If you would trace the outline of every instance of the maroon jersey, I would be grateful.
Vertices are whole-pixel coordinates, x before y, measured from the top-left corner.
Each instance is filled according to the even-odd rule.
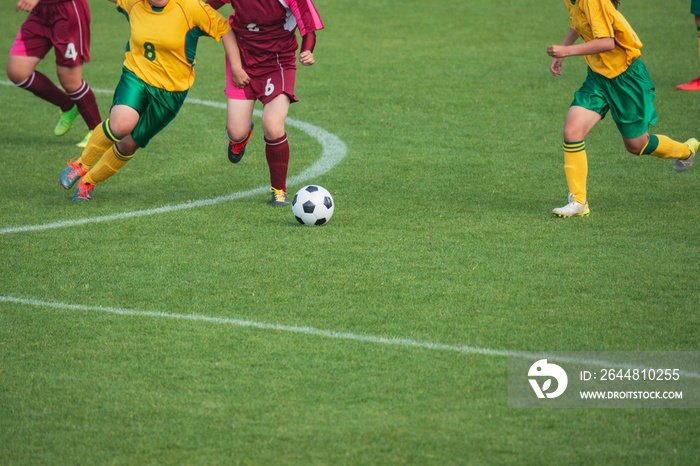
[[[226,3],[230,3],[235,12],[230,21],[232,27],[236,34],[240,48],[256,49],[264,52],[277,53],[294,53],[297,48],[295,29],[299,29],[302,36],[309,32],[322,29],[323,25],[316,9],[311,0],[222,0]]]

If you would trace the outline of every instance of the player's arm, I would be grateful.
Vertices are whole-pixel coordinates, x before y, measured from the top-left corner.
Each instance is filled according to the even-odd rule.
[[[250,82],[250,78],[247,73],[243,68],[239,50],[234,32],[231,30],[221,37],[224,48],[231,70],[233,83],[238,88],[243,88]]]
[[[555,47],[564,47],[569,46],[575,43],[578,38],[578,35],[574,29],[570,28],[566,35],[564,40],[561,46],[548,46],[547,51],[548,55],[552,56],[549,50]],[[552,75],[557,76],[561,75],[561,70],[563,58],[559,58],[555,57],[552,61],[550,67],[550,71]]]
[[[591,55],[612,50],[615,48],[615,42],[613,37],[607,37],[603,38],[597,38],[584,43],[573,45],[552,45],[547,48],[547,53],[554,58],[564,58],[568,56],[572,56]]]
[[[574,45],[578,37],[578,35],[574,29],[570,28],[562,44],[560,45],[550,45],[547,49],[547,53],[554,58],[550,66],[550,71],[552,75],[557,76],[561,75],[561,70],[563,59],[568,56],[573,56],[588,55],[605,52],[614,49],[615,42],[613,37],[599,38],[594,39],[588,42]]]
[[[22,10],[27,12],[31,12],[35,6],[39,3],[39,0],[19,0],[16,6],[16,11]]]
[[[287,3],[291,9],[295,17],[299,31],[302,37],[302,43],[299,58],[302,65],[309,66],[314,64],[313,50],[316,42],[316,36],[314,31],[323,29],[323,24],[315,6],[311,0],[287,0]]]
[[[316,36],[314,31],[308,31],[302,38],[301,52],[299,58],[301,63],[305,66],[309,66],[314,64],[313,50],[315,46],[316,40]]]
[[[117,0],[107,0],[109,1],[116,4],[117,2]]]

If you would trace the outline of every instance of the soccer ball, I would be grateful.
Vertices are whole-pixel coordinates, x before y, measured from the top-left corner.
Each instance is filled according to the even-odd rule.
[[[326,224],[332,216],[334,211],[334,202],[330,193],[324,187],[313,185],[309,185],[300,189],[294,196],[292,203],[292,211],[297,221],[303,225],[310,226],[320,226]]]

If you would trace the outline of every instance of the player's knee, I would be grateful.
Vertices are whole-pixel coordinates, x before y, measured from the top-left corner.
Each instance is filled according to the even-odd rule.
[[[78,69],[73,68],[71,69],[67,69],[59,67],[57,71],[57,76],[62,87],[68,93],[72,93],[80,90],[83,85],[82,72]]]
[[[235,142],[239,142],[245,140],[248,136],[250,132],[250,124],[246,125],[239,125],[227,124],[226,129],[227,135],[230,141]]]
[[[273,131],[266,130],[264,127],[264,137],[269,140],[275,140],[280,138],[284,136],[285,134],[284,128],[280,129],[276,129]]]
[[[134,141],[132,137],[128,136],[125,137],[117,143],[117,147],[119,151],[123,154],[130,156],[134,154],[139,148],[138,144]]]
[[[583,140],[583,136],[580,132],[573,128],[567,127],[564,128],[563,137],[564,141],[570,142],[574,142]]]
[[[270,119],[266,119],[264,117],[262,123],[264,135],[268,140],[272,140],[277,139],[285,135],[285,127],[284,120]]]
[[[112,134],[119,138],[124,138],[132,132],[136,126],[140,118],[139,113],[134,109],[126,105],[118,104],[113,106],[110,112],[109,125],[109,129]]]
[[[625,140],[625,147],[628,152],[635,155],[639,155],[644,149],[645,145],[640,143],[636,141]]]
[[[59,81],[64,90],[69,94],[74,93],[80,90],[82,86],[82,80],[77,81],[77,82],[73,80],[68,80],[66,81],[59,79]]]
[[[11,82],[17,85],[21,83],[31,76],[34,70],[27,70],[21,67],[15,65],[12,60],[7,62],[6,69],[6,73]]]

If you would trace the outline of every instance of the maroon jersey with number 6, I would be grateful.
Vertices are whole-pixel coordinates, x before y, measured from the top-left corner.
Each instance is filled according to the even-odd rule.
[[[302,36],[316,30],[322,29],[323,25],[316,9],[311,0],[222,0],[226,3],[230,3],[235,12],[230,21],[231,25],[237,36],[239,47],[274,53],[294,53],[298,47],[294,29],[298,28]]]
[[[230,99],[252,100],[257,99],[265,104],[281,94],[287,95],[293,103],[299,100],[294,94],[296,70],[296,58],[297,42],[295,31],[298,28],[302,36],[314,31],[321,29],[323,25],[316,9],[311,0],[220,0],[224,3],[230,3],[234,10],[234,15],[230,17],[229,21],[237,37],[243,67],[251,79],[250,84],[243,89],[236,89],[231,79],[229,63],[227,58],[226,65],[227,80],[225,94]]]

